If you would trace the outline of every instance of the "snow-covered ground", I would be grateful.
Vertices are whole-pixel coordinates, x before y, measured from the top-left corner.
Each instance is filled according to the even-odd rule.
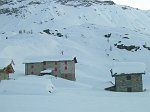
[[[149,11],[144,11],[125,6],[111,5],[101,5],[95,4],[89,7],[79,6],[80,7],[66,6],[46,0],[37,0],[42,3],[29,5],[28,3],[32,0],[25,0],[21,2],[17,2],[13,5],[9,5],[7,4],[0,6],[0,9],[9,7],[17,8],[23,6],[28,6],[21,9],[21,13],[6,16],[6,14],[0,14],[0,58],[6,58],[13,59],[15,63],[15,73],[10,75],[10,80],[0,82],[0,112],[42,112],[47,112],[51,111],[56,112],[98,112],[100,111],[105,112],[115,111],[116,112],[149,112],[150,94],[150,81],[149,83],[150,76],[150,72],[149,68],[150,64],[150,51],[148,50],[150,46],[150,15]],[[76,80],[75,82],[49,76],[24,76],[24,60],[29,57],[33,57],[38,60],[36,57],[49,57],[49,61],[53,57],[61,57],[59,58],[68,57],[72,58],[76,55],[78,62],[76,65]],[[114,80],[111,76],[110,71],[114,62],[138,62],[146,64],[146,73],[143,77],[144,89],[146,88],[146,92],[130,93],[115,92],[105,91],[104,88],[112,86],[111,85],[110,81],[114,82]],[[129,47],[134,45],[134,49],[130,50],[116,48],[120,45],[123,45]],[[111,33],[109,38],[106,36]],[[63,56],[61,53],[63,50]],[[49,33],[44,32],[45,30]]]
[[[28,76],[24,76],[15,80],[3,81],[1,82],[0,91],[0,99],[1,110],[4,112],[40,112],[42,111],[47,112],[52,111],[59,112],[61,111],[66,112],[64,111],[70,112],[68,111],[77,112],[90,112],[92,111],[97,112],[101,111],[106,112],[114,111],[121,112],[134,112],[132,111],[141,112],[141,111],[148,112],[149,110],[149,105],[150,101],[149,99],[150,95],[150,91],[149,90],[145,92],[135,93],[123,93],[115,92],[105,91],[104,92],[103,87],[110,85],[106,82],[100,82],[100,80],[96,87],[91,87],[90,85],[86,85],[81,83],[69,81],[62,79],[50,77],[49,76],[45,77]],[[52,91],[51,93],[48,91]]]

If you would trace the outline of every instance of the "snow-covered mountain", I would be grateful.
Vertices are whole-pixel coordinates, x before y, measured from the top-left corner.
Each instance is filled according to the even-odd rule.
[[[75,112],[77,111],[86,112],[92,112],[90,111],[99,112],[101,108],[105,112],[111,111],[106,106],[114,107],[112,111],[123,112],[129,105],[128,112],[134,112],[132,111],[140,112],[144,110],[144,112],[150,111],[148,106],[149,100],[149,91],[150,85],[149,81],[150,77],[149,75],[150,71],[149,69],[150,63],[149,56],[150,58],[150,12],[137,9],[127,6],[120,6],[109,0],[105,1],[106,0],[38,0],[34,1],[30,0],[0,0],[0,58],[9,58],[14,60],[15,64],[15,74],[11,76],[19,80],[19,78],[24,76],[24,65],[22,64],[26,58],[31,57],[52,57],[72,57],[76,56],[78,60],[78,64],[76,64],[76,82],[68,82],[56,80],[53,82],[57,89],[53,96],[45,97],[42,101],[46,101],[46,105],[40,106],[35,110],[35,106],[29,111],[43,111],[48,112],[49,108],[55,111],[60,111],[60,109],[56,109],[54,105],[57,104],[62,105],[55,101],[55,97],[59,101],[59,97],[62,100],[67,99],[68,94],[71,101],[67,100],[65,102],[61,107],[65,110],[65,103],[69,104],[69,109],[73,108]],[[144,87],[148,91],[144,93],[134,93],[129,95],[125,93],[110,93],[103,90],[110,81],[114,81],[110,74],[112,63],[117,61],[122,62],[122,61],[129,62],[143,62],[147,65],[146,71],[146,75],[144,75]],[[0,99],[4,95],[8,103],[8,100],[2,90],[0,92]],[[89,104],[79,103],[81,99]],[[12,111],[21,111],[20,106],[18,110],[16,108]],[[52,103],[45,99],[48,98],[52,99]],[[51,108],[47,107],[49,104],[54,106]],[[27,105],[22,108],[28,108],[31,106]],[[34,96],[33,100],[40,99]],[[23,105],[27,103],[26,99],[22,104]],[[127,101],[131,98],[134,102]],[[3,104],[2,100],[0,100],[0,105]],[[78,108],[73,107],[73,105],[80,107]],[[118,109],[117,106],[121,106],[123,107]],[[60,54],[63,50],[64,55]],[[79,93],[82,96],[75,95]],[[16,102],[18,103],[21,97]],[[6,112],[9,112],[9,110],[6,109]],[[140,102],[145,102],[144,104]],[[102,98],[102,102],[100,102]],[[40,104],[36,102],[36,104]],[[46,109],[42,108],[46,107]],[[74,86],[67,86],[72,85]]]

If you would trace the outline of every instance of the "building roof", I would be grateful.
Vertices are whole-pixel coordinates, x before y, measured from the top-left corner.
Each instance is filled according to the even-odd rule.
[[[64,56],[60,56],[58,57],[29,57],[24,60],[23,64],[28,63],[34,63],[48,61],[58,61],[69,60],[73,60],[73,58],[68,57],[70,58]]]
[[[113,64],[113,69],[112,70],[113,74],[111,75],[115,75],[128,74],[134,74],[132,73],[137,74],[145,74],[146,68],[145,64],[140,62],[117,62]]]
[[[0,69],[2,69],[10,64],[11,64],[11,59],[4,58],[0,58]]]

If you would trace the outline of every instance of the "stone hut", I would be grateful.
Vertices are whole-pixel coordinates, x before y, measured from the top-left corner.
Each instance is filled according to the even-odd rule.
[[[13,66],[14,63],[12,59],[12,61],[8,59],[3,58],[1,59],[0,60],[0,80],[8,80],[9,79],[9,75],[10,73],[14,73],[15,72]]]
[[[61,59],[63,60],[54,59],[50,58],[52,59],[43,59],[35,61],[32,60],[24,63],[25,65],[25,74],[28,75],[46,75],[44,74],[52,75],[56,77],[60,77],[66,79],[74,81],[76,80],[75,75],[75,65],[76,61],[74,59],[70,60],[69,58]],[[44,61],[47,60],[49,61]]]
[[[142,92],[143,90],[143,86],[142,75],[145,74],[145,64],[141,63],[131,62],[119,62],[121,63],[117,62],[119,63],[114,63],[113,69],[111,70],[111,74],[115,79],[115,85],[113,87],[107,88],[106,89],[115,91],[120,92]]]

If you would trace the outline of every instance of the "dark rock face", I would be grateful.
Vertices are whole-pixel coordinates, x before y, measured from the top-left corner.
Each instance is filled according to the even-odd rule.
[[[148,50],[150,50],[150,47],[146,46],[148,45],[143,45],[144,48]]]
[[[130,45],[129,46],[122,44],[116,44],[118,43],[114,44],[114,46],[115,46],[119,49],[124,49],[129,51],[133,51],[131,52],[135,51],[140,50],[140,46]]]
[[[11,0],[0,0],[0,6],[1,6],[5,4],[11,3],[13,1]]]
[[[106,0],[106,1],[92,0],[54,0],[57,2],[63,5],[72,6],[76,7],[81,6],[89,7],[90,6],[94,4],[105,5],[114,5],[116,4],[112,1],[108,1]]]
[[[16,17],[17,16],[22,13],[22,9],[23,10],[26,12],[28,10],[24,9],[29,6],[27,5],[38,5],[42,3],[38,1],[34,2],[36,1],[32,1],[26,5],[24,5],[17,7],[13,7],[14,5],[21,2],[25,1],[27,0],[15,0],[17,1],[9,0],[0,0],[0,6],[7,5],[9,7],[7,8],[2,8],[0,7],[0,14],[13,15],[13,13]]]
[[[5,9],[0,9],[0,14],[4,14],[11,15],[14,13],[17,14],[19,12],[19,8],[10,8],[12,9],[8,8],[3,8]]]
[[[0,0],[0,6],[7,4],[8,5],[12,5],[16,3],[12,0]],[[16,0],[16,2],[22,2],[27,0]]]
[[[43,32],[47,33],[47,34],[59,37],[63,37],[63,34],[59,32],[57,31],[59,30],[52,31],[49,29],[45,29],[47,30],[43,30]]]
[[[0,8],[0,14],[13,15],[17,16],[22,14],[22,11],[27,12],[26,6],[27,7],[32,5],[36,6],[34,5],[39,5],[45,3],[47,2],[36,1],[32,1],[27,4],[28,5],[23,5],[18,7],[14,7],[12,6],[15,5],[18,3],[23,2],[28,0],[15,0],[17,1],[9,0],[0,0],[0,6],[7,5],[8,5],[8,8]],[[92,0],[49,0],[63,5],[76,7],[80,6],[87,7],[94,5],[92,4],[105,5],[114,5],[116,4],[112,1],[109,1],[105,0],[107,1]],[[9,7],[9,5],[13,7],[12,8]]]

